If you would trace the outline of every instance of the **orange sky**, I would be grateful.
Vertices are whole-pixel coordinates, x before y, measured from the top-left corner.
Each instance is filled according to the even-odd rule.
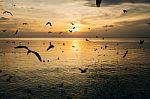
[[[92,7],[86,4],[91,4],[91,5],[96,1],[94,0],[93,1],[93,2],[89,0],[35,0],[27,0],[0,0],[0,30],[7,29],[8,33],[2,34],[4,35],[0,37],[7,37],[9,33],[13,32],[17,29],[22,33],[31,33],[30,36],[33,37],[40,34],[41,33],[46,36],[48,31],[51,31],[55,33],[60,32],[64,32],[67,37],[67,34],[74,36],[81,37],[87,36],[91,37],[96,35],[99,33],[102,33],[98,35],[113,37],[114,36],[122,36],[126,35],[129,36],[133,36],[136,34],[140,36],[150,36],[149,30],[150,32],[149,26],[145,23],[150,22],[150,17],[149,19],[150,13],[150,4],[148,3],[132,3],[128,2],[112,4],[111,3],[103,2],[102,3],[100,8],[94,7]],[[72,29],[73,26],[69,23],[75,22],[76,31],[71,34],[69,34],[69,29]],[[114,25],[114,27],[112,28],[108,28],[108,31],[106,32],[104,27],[102,27],[106,25]],[[1,14],[6,10],[12,12],[14,16],[10,16],[9,14]],[[52,27],[46,26],[45,28],[45,25],[48,20],[52,23]],[[29,23],[29,25],[25,26],[22,25],[23,21]],[[124,9],[128,10],[127,14],[122,14]],[[139,34],[144,31],[145,34]],[[87,28],[91,28],[90,30]],[[27,35],[29,34],[25,34],[23,35]],[[56,37],[58,36],[54,34]],[[15,6],[12,5],[17,5]]]

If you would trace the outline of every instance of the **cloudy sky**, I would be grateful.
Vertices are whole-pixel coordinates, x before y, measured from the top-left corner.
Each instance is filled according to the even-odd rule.
[[[100,8],[96,7],[95,2],[95,0],[0,0],[0,37],[18,37],[18,35],[21,37],[95,37],[96,35],[101,37],[150,37],[150,26],[146,23],[150,23],[150,0],[103,0]],[[9,14],[3,14],[4,11],[8,11],[12,12],[13,16]],[[48,22],[48,21],[52,23],[52,27],[49,26],[45,26],[46,22]],[[76,29],[71,33],[68,31],[73,28],[75,25]],[[13,35],[18,28],[19,31],[17,35]],[[107,25],[113,25],[113,27],[103,27]],[[123,10],[127,10],[127,14],[126,12],[124,15]],[[28,23],[28,25],[22,25],[22,23]],[[50,31],[53,33],[49,34],[48,35],[48,31]],[[69,23],[73,22],[74,26],[73,26]],[[2,32],[2,30],[7,30],[6,32]],[[64,32],[60,35],[59,32]],[[107,29],[109,31],[104,31]]]

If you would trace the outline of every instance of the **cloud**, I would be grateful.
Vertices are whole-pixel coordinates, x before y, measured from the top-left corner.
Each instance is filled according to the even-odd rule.
[[[102,2],[102,6],[116,5],[124,3],[144,3],[149,4],[150,2],[150,0],[103,0]],[[95,0],[84,0],[88,2],[85,3],[85,6],[95,7],[96,5],[95,4]]]
[[[9,20],[9,18],[1,17],[0,18],[0,22],[5,22]]]

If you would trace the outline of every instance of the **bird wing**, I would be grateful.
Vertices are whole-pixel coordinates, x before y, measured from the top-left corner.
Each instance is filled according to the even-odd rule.
[[[50,45],[47,49],[47,51],[51,48]]]
[[[41,61],[42,63],[42,59],[38,52],[36,52],[32,51],[32,53],[36,55],[40,62]]]
[[[81,71],[84,71],[80,68],[77,68]]]
[[[27,46],[18,46],[14,47],[15,49],[20,48],[24,48],[28,50],[29,50]]]
[[[14,15],[10,12],[7,12],[12,16]]]
[[[96,3],[97,7],[100,7],[101,2],[103,1],[101,0],[96,0]]]
[[[3,14],[7,13],[7,11],[4,11]]]
[[[18,32],[18,30],[15,30],[17,31],[13,34],[16,35]]]

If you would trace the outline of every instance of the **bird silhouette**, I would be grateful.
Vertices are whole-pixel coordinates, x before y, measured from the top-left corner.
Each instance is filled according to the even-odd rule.
[[[53,32],[49,31],[48,31],[49,34]]]
[[[76,27],[73,27],[74,30]]]
[[[150,25],[150,22],[147,22],[148,25]]]
[[[16,30],[16,32],[12,35],[16,35],[18,32],[18,30]]]
[[[52,23],[51,22],[47,22],[46,25],[47,26],[48,25],[52,26]]]
[[[72,23],[71,21],[71,25],[74,25],[73,21]]]
[[[89,41],[87,38],[84,40]]]
[[[74,31],[70,30],[68,31],[72,33]]]
[[[28,25],[28,23],[21,23],[24,25]]]
[[[50,50],[50,49],[55,47],[55,46],[51,44],[51,41],[49,47],[48,46],[47,51]]]
[[[128,53],[128,50],[127,50],[124,55],[123,58],[125,58]]]
[[[88,68],[83,69],[79,68],[79,69],[81,72],[82,73],[86,73],[88,69]]]
[[[144,42],[144,40],[140,40],[140,44],[141,46]]]
[[[101,0],[96,0],[96,3],[97,7],[100,7],[101,2],[103,1]]]
[[[11,15],[12,16],[14,15],[12,13],[8,11],[4,11],[3,14],[7,13]]]
[[[127,10],[123,10],[123,13],[127,13],[128,11]]]
[[[6,32],[8,30],[1,30],[2,32]]]
[[[15,49],[22,48],[23,48],[27,50],[27,55],[31,53],[35,54],[36,56],[39,60],[40,61],[42,62],[42,59],[38,52],[33,51],[31,50],[26,46],[18,46],[14,47]]]

